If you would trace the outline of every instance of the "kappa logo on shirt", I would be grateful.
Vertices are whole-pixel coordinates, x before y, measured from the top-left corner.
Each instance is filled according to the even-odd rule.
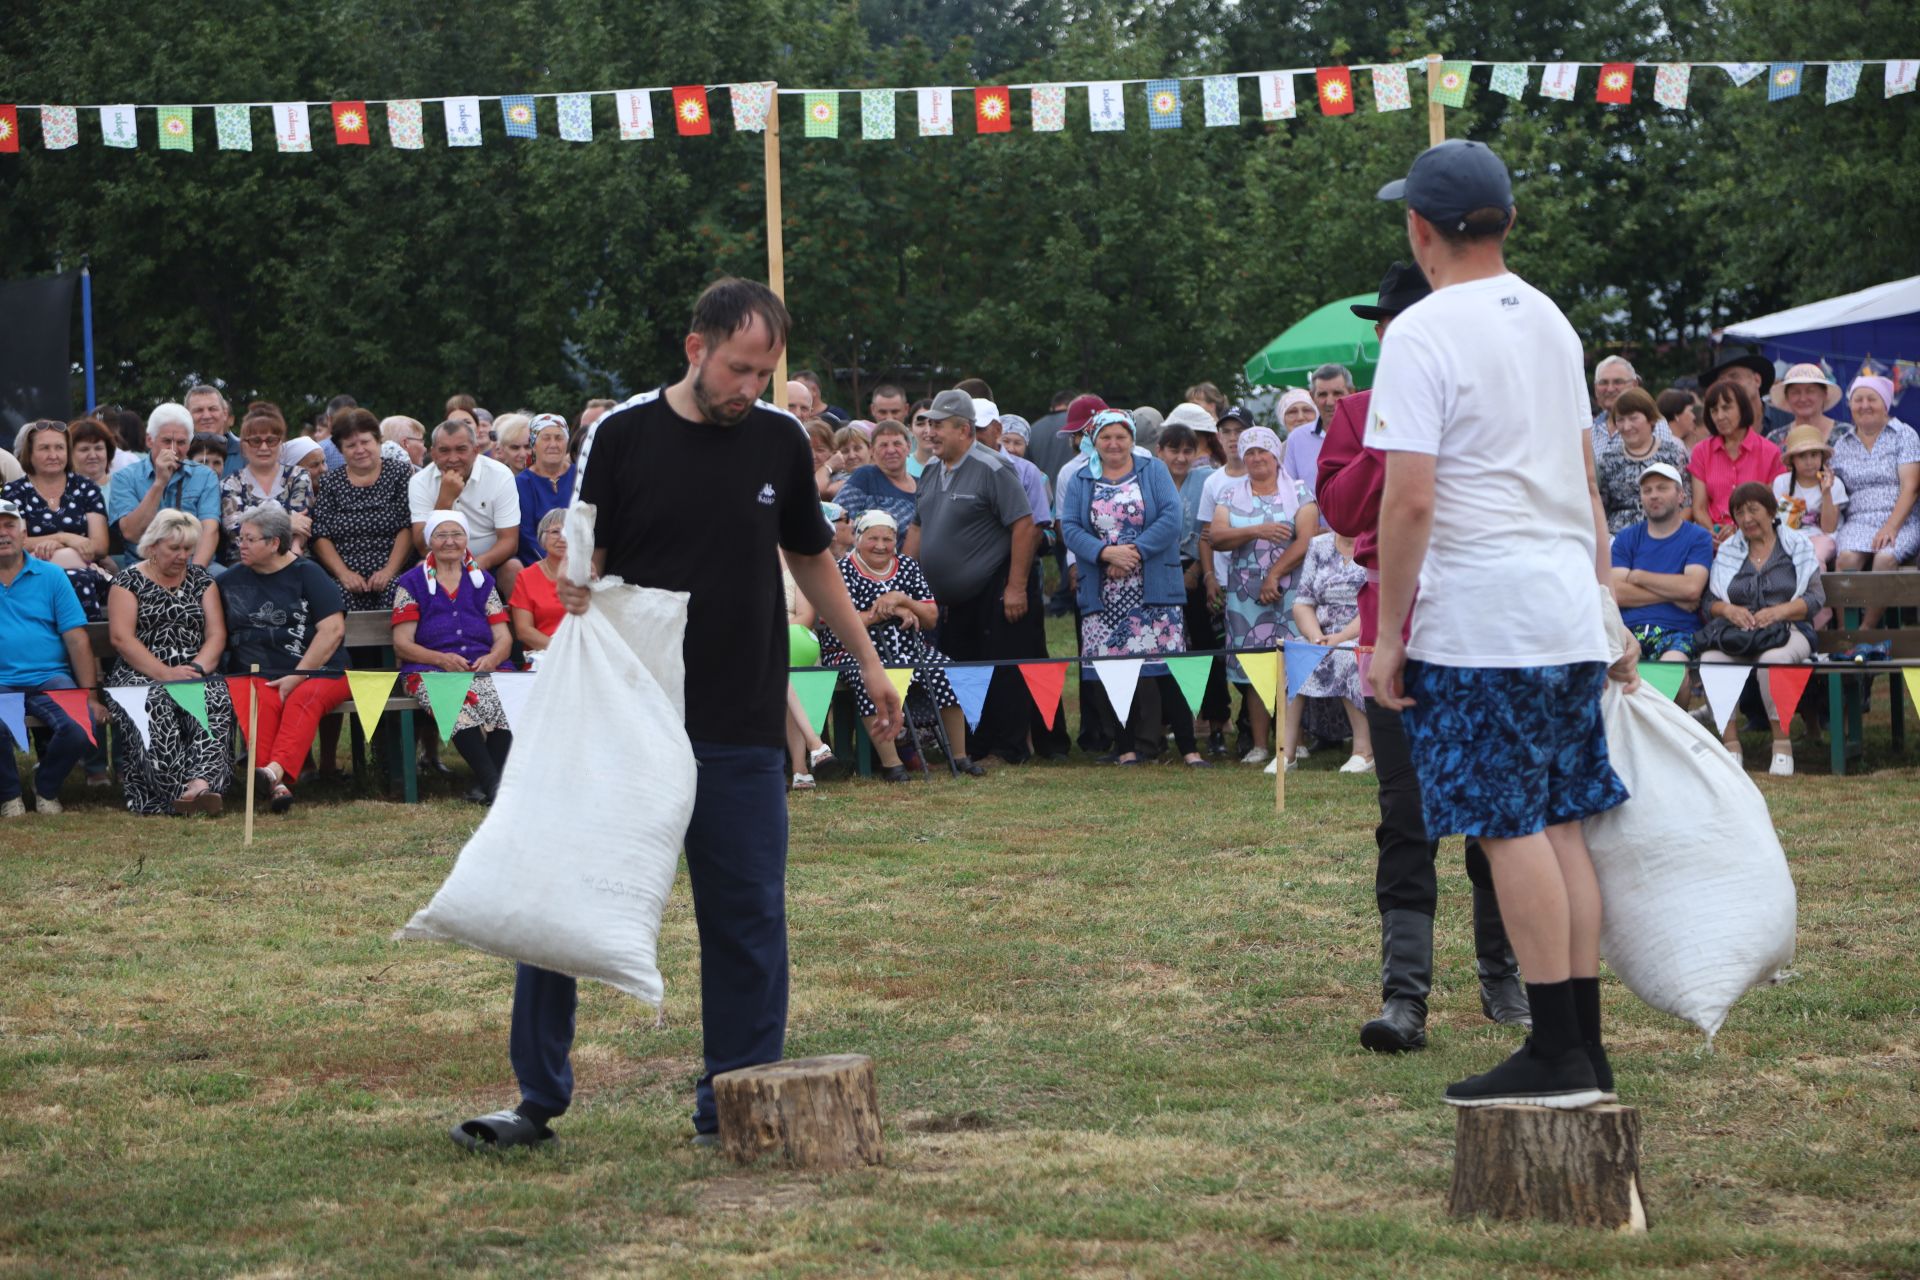
[[[776,492],[772,485],[768,483],[763,485],[758,495],[758,502],[763,505],[773,506],[776,501]]]

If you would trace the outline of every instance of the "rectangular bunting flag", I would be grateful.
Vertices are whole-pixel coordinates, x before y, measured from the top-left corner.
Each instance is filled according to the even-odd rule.
[[[307,108],[304,102],[274,104],[272,110],[278,151],[285,153],[306,153],[311,151],[310,125]]]
[[[1206,127],[1236,126],[1240,123],[1239,77],[1230,75],[1207,77],[1203,82],[1204,123]]]
[[[331,109],[336,145],[341,146],[353,145],[370,146],[370,126],[365,101],[342,101],[333,103]]]
[[[1465,62],[1444,62],[1439,67],[1429,87],[1430,97],[1446,106],[1456,108],[1464,107],[1469,83],[1470,64]]]
[[[44,106],[41,112],[43,147],[48,150],[68,149],[77,145],[78,137],[77,109],[72,106]]]
[[[1723,62],[1717,64],[1730,78],[1736,87],[1745,85],[1766,70],[1767,64],[1758,62]]]
[[[1827,74],[1825,103],[1829,105],[1852,99],[1857,91],[1863,63],[1856,61],[1830,63]]]
[[[712,132],[705,85],[675,86],[671,92],[677,132],[682,136],[707,136]]]
[[[590,142],[593,134],[591,94],[569,94],[560,96],[556,99],[559,137],[564,141],[577,142]]]
[[[1578,63],[1548,63],[1543,69],[1540,91],[1544,97],[1562,101],[1572,101],[1575,95],[1580,67]]]
[[[193,150],[193,128],[192,109],[188,106],[164,106],[156,108],[158,131],[159,149],[189,151]]]
[[[649,91],[644,89],[630,89],[616,93],[621,140],[650,140],[655,136]]]
[[[1011,126],[1010,91],[1003,87],[980,87],[975,90],[974,96],[976,112],[976,132],[981,134],[1010,132]]]
[[[130,104],[117,104],[98,108],[103,141],[106,146],[120,148],[135,148],[137,144],[137,125],[134,106]]]
[[[870,89],[861,91],[861,116],[863,141],[891,140],[896,137],[897,126],[894,91],[890,89]]]
[[[819,92],[809,92],[804,95],[804,137],[837,138],[839,133],[838,93],[831,91]]]
[[[732,85],[730,91],[735,131],[740,132],[764,132],[773,98],[771,84],[766,81]]]
[[[1595,99],[1602,104],[1627,105],[1631,99],[1634,63],[1608,63],[1601,67]]]
[[[1889,60],[1885,67],[1885,82],[1884,97],[1889,98],[1913,92],[1920,77],[1920,60]]]
[[[1323,115],[1341,115],[1352,114],[1354,109],[1350,69],[1343,67],[1316,68],[1315,77],[1320,109]]]
[[[1772,63],[1769,75],[1768,101],[1776,101],[1800,94],[1804,63]]]
[[[501,107],[505,132],[508,137],[533,138],[537,136],[537,109],[535,99],[528,95],[508,95],[501,98]]]
[[[1654,97],[1657,104],[1668,109],[1685,109],[1689,94],[1691,64],[1662,64],[1657,67]]]
[[[222,104],[215,107],[216,145],[218,149],[252,151],[253,139],[251,130],[250,109],[244,104]]]
[[[1290,120],[1295,118],[1297,109],[1292,72],[1279,72],[1261,73],[1258,78],[1263,121]]]
[[[1170,79],[1149,80],[1145,86],[1148,122],[1150,130],[1178,129],[1182,127],[1183,120],[1181,86],[1179,81]]]
[[[482,130],[479,111],[479,98],[475,96],[446,99],[443,104],[448,145],[452,147],[477,147],[482,145]]]
[[[387,103],[387,122],[391,144],[398,149],[421,150],[424,146],[423,108],[420,100],[394,100]]]
[[[917,109],[920,136],[953,136],[952,89],[943,87],[939,88],[921,88],[916,91]]]
[[[0,153],[16,153],[20,150],[18,110],[16,104],[0,104]]]
[[[1410,109],[1411,104],[1409,81],[1406,66],[1399,64],[1371,66],[1370,74],[1376,106],[1376,112],[1383,112]]]
[[[1090,82],[1085,86],[1088,94],[1090,127],[1093,132],[1123,131],[1125,126],[1123,84],[1118,81]]]
[[[1064,130],[1066,104],[1066,86],[1058,84],[1035,85],[1031,92],[1032,127],[1035,132],[1055,132]]]
[[[1514,99],[1523,99],[1526,94],[1531,74],[1530,65],[1522,63],[1504,63],[1493,66],[1489,87],[1494,91]]]

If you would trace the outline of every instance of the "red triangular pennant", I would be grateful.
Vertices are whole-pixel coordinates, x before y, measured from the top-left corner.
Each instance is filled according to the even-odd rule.
[[[1350,70],[1346,67],[1318,68],[1315,73],[1320,109],[1324,115],[1343,115],[1354,113],[1354,105]]]
[[[336,145],[370,145],[370,134],[366,104],[362,101],[342,101],[332,103],[332,115]]]
[[[256,687],[265,681],[258,677],[229,676],[225,679],[240,734],[244,741],[251,736],[248,732],[249,714]]]
[[[1064,662],[1019,665],[1019,670],[1049,730],[1053,728],[1061,702],[1061,697],[1070,663]]]
[[[1810,669],[1802,667],[1769,667],[1767,671],[1768,689],[1783,733],[1790,733],[1790,723],[1812,674]]]
[[[982,87],[975,90],[976,119],[976,131],[981,134],[1010,132],[1011,124],[1010,95],[1008,88],[1000,87]]]
[[[1601,67],[1596,98],[1599,103],[1622,105],[1630,103],[1631,99],[1634,63],[1608,63]]]
[[[702,85],[674,87],[672,91],[673,108],[677,132],[683,136],[709,135],[711,131],[706,88]]]
[[[79,689],[49,689],[44,691],[68,716],[86,730],[90,743],[97,744],[88,702],[87,690]]]

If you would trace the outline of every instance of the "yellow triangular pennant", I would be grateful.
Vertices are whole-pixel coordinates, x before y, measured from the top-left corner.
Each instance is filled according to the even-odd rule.
[[[1902,676],[1910,697],[1917,711],[1920,711],[1920,668],[1907,668],[1902,671]]]
[[[371,738],[399,673],[391,672],[349,670],[347,674],[351,695],[363,735]]]
[[[1270,714],[1276,714],[1276,695],[1278,686],[1279,656],[1277,652],[1245,653],[1236,655],[1242,669],[1251,682],[1253,688]]]
[[[909,687],[913,678],[913,670],[909,668],[896,668],[888,667],[887,674],[899,697],[904,701]]]

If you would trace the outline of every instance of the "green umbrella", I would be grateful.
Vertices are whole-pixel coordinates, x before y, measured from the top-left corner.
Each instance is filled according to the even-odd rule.
[[[1300,320],[1274,339],[1244,366],[1248,382],[1254,386],[1291,384],[1304,386],[1313,370],[1326,363],[1344,364],[1354,375],[1357,388],[1370,387],[1380,348],[1373,322],[1352,314],[1351,304],[1376,304],[1378,295],[1369,292],[1328,303]]]

